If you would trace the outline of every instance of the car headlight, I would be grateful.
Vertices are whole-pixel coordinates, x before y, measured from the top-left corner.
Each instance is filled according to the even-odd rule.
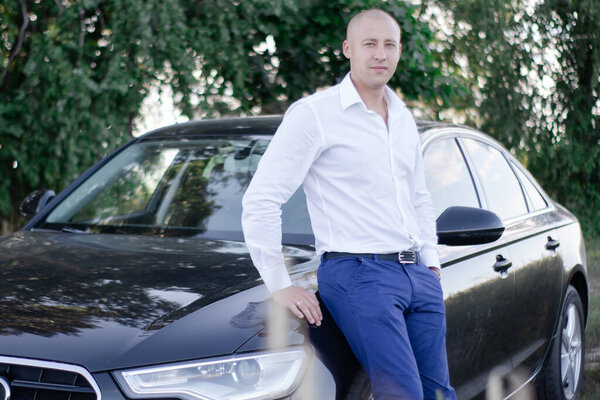
[[[114,375],[120,386],[129,398],[177,398],[185,400],[214,400],[218,399],[237,400],[254,400],[280,398],[291,394],[297,387],[303,375],[307,353],[304,348],[295,348],[286,351],[254,353],[153,367],[116,371]]]

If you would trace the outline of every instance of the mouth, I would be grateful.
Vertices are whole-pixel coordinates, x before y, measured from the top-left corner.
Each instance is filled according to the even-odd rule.
[[[388,68],[385,66],[372,66],[371,69],[377,72],[382,72],[387,71]]]

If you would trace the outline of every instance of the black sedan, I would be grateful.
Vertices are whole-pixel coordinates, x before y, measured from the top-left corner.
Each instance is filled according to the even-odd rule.
[[[21,211],[32,219],[21,231],[0,238],[0,400],[233,399],[370,399],[369,383],[327,311],[321,328],[310,327],[271,301],[244,245],[240,221],[242,196],[281,118],[258,117],[191,122],[162,128],[135,139],[98,163],[57,196],[51,191],[35,191],[22,203]],[[460,399],[474,399],[485,392],[502,399],[517,391],[535,393],[542,399],[574,399],[581,389],[588,299],[585,251],[578,221],[570,212],[549,198],[522,165],[490,137],[467,127],[419,122],[427,180],[438,218],[438,234],[447,316],[447,335],[451,380]],[[289,271],[296,284],[317,292],[316,273],[319,264],[303,192],[299,190],[282,209],[283,246]]]

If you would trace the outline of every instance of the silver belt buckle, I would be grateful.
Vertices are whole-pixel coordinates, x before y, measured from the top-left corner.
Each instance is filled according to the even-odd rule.
[[[404,264],[416,264],[417,262],[417,253],[414,251],[403,251],[398,254],[399,259],[399,263]]]

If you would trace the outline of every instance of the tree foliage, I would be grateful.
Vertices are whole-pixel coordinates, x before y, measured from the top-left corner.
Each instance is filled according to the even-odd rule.
[[[557,54],[555,68],[547,68],[549,75],[556,84],[542,102],[544,110],[550,110],[549,117],[540,121],[539,135],[543,139],[535,146],[536,156],[530,165],[549,186],[560,201],[581,217],[587,231],[600,235],[600,9],[594,0],[574,0],[570,1],[546,0],[536,10],[533,15],[538,23],[542,39],[542,48],[556,48]],[[538,70],[546,71],[543,65]]]
[[[579,216],[585,230],[590,233],[600,234],[600,80],[600,9],[594,0],[541,0],[534,2],[507,0],[490,0],[483,9],[480,2],[471,0],[441,0],[427,3],[428,9],[436,18],[432,21],[445,21],[436,28],[449,34],[438,44],[442,49],[445,71],[463,80],[462,86],[469,87],[469,95],[465,97],[466,102],[452,104],[462,113],[464,121],[475,125],[499,139],[521,159],[553,197]]]
[[[300,1],[291,0],[215,1],[177,0],[10,0],[0,4],[0,165],[0,215],[15,222],[17,205],[30,190],[41,188],[59,190],[98,159],[131,137],[134,122],[144,98],[152,85],[166,85],[172,87],[176,103],[188,117],[281,112],[292,101],[317,88],[333,84],[345,74],[349,66],[340,51],[348,19],[359,10],[384,5],[376,0]],[[434,36],[427,25],[417,19],[414,7],[400,0],[385,3],[386,10],[397,17],[402,27],[404,55],[392,85],[400,89],[407,99],[443,105],[455,92],[449,78],[442,76],[436,54],[428,49]]]
[[[341,47],[348,19],[362,9],[371,8],[383,5],[379,0],[351,0],[331,1],[309,0],[301,2],[289,0],[285,1],[251,1],[245,2],[217,1],[211,6],[205,5],[199,13],[187,18],[195,18],[199,28],[194,42],[204,43],[201,69],[207,76],[201,79],[203,91],[199,95],[200,102],[208,100],[208,107],[203,107],[206,113],[213,111],[217,97],[210,94],[225,95],[229,93],[242,104],[233,112],[251,113],[258,106],[263,113],[282,112],[289,103],[318,88],[331,85],[342,78],[348,70],[348,61],[342,56]],[[400,89],[409,100],[420,99],[431,102],[439,98],[448,99],[452,94],[450,79],[442,76],[436,59],[437,55],[429,50],[429,44],[433,39],[433,34],[427,25],[415,18],[415,8],[401,1],[392,1],[385,5],[385,10],[396,17],[401,24],[403,39],[403,56],[398,67],[399,72],[390,84]],[[271,38],[274,46],[270,48],[266,45]]]
[[[185,74],[193,68],[194,60],[186,54],[177,37],[184,35],[183,10],[170,2],[116,0],[107,2],[95,1],[19,1],[4,2],[0,7],[0,43],[2,66],[0,89],[0,215],[16,215],[15,209],[26,194],[33,189],[42,187],[58,190],[104,154],[130,137],[133,119],[146,92],[146,83],[159,77],[167,64],[179,67],[172,78],[175,88],[187,83]]]

